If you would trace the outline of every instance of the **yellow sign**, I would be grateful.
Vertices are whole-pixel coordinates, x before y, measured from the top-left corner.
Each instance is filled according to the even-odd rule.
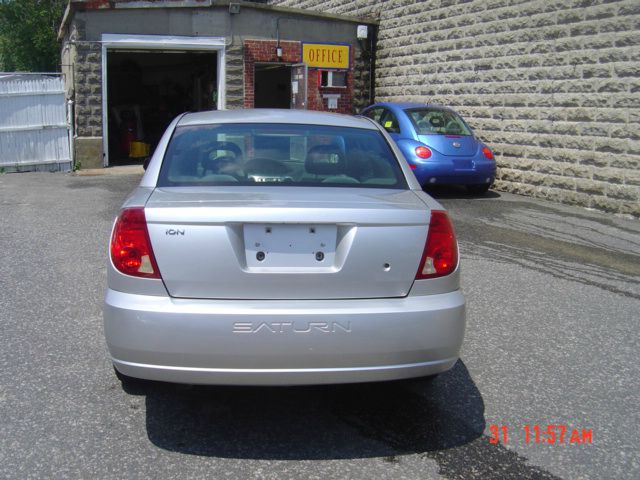
[[[350,69],[350,45],[338,44],[322,44],[302,43],[302,61],[310,67],[326,68],[331,69]]]

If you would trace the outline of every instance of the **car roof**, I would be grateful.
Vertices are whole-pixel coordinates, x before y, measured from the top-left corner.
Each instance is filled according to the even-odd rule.
[[[368,119],[341,114],[313,111],[281,109],[237,109],[233,110],[208,111],[185,114],[179,121],[177,126],[185,126],[228,123],[267,123],[302,124],[345,127],[377,130],[376,125]]]
[[[417,108],[425,108],[447,110],[452,110],[451,108],[443,105],[437,104],[424,103],[410,102],[380,102],[371,106],[380,106],[403,110]]]

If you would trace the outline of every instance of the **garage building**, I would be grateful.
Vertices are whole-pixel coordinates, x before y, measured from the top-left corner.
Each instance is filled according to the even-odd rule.
[[[71,0],[60,29],[62,44],[62,70],[65,74],[67,96],[74,108],[74,155],[76,163],[85,168],[115,165],[143,158],[152,150],[170,120],[182,112],[231,108],[300,108],[350,113],[372,101],[374,96],[372,76],[376,22],[369,19],[333,15],[265,5],[261,3],[181,0],[141,1]]]

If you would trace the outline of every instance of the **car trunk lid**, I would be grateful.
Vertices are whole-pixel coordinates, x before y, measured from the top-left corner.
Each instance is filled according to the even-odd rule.
[[[145,211],[151,242],[163,280],[171,297],[186,298],[273,299],[326,299],[400,297],[407,295],[414,281],[427,234],[429,211],[422,200],[411,190],[272,186],[268,187],[176,187],[155,189],[146,205]]]
[[[476,139],[472,136],[431,134],[429,135],[418,135],[419,141],[442,154],[447,156],[468,157],[475,155],[478,147]]]

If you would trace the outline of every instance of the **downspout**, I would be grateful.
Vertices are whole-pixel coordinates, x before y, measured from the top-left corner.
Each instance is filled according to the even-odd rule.
[[[369,96],[369,105],[375,103],[375,66],[376,58],[377,36],[378,25],[373,25],[371,29],[372,31],[370,42],[370,46],[371,52],[369,69],[370,69]]]

